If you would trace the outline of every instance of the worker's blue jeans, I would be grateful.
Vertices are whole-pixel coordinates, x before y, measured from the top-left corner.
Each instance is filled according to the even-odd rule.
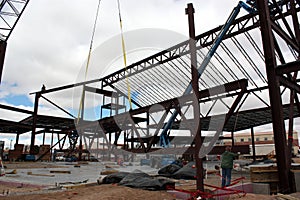
[[[231,182],[231,173],[232,169],[230,168],[222,168],[222,187],[229,186]]]

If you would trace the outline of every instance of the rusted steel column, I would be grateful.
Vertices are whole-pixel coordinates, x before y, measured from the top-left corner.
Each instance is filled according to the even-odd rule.
[[[45,145],[45,140],[46,134],[46,130],[44,130],[43,135],[43,143],[41,144]]]
[[[281,193],[289,193],[291,188],[289,182],[289,166],[287,154],[287,144],[285,128],[283,116],[283,112],[281,96],[280,91],[280,84],[277,76],[275,70],[277,65],[275,56],[274,47],[274,39],[272,34],[270,14],[269,15],[268,0],[257,0],[257,5],[259,13],[260,24],[261,28],[262,41],[264,50],[265,59],[266,71],[268,82],[270,102],[271,106],[272,114],[272,120],[275,144],[277,163],[279,182],[279,189]]]
[[[291,89],[290,94],[290,98],[289,115],[289,120],[288,137],[288,146],[287,150],[288,154],[288,161],[289,167],[291,166],[292,158],[292,154],[293,138],[294,120],[294,107],[295,95],[295,91]],[[295,81],[297,77],[298,72],[295,72],[292,78],[292,81]]]
[[[16,144],[19,144],[19,138],[20,134],[18,132],[16,135]]]
[[[290,104],[289,123],[288,142],[289,163],[290,167],[291,166],[292,160],[292,152],[294,137],[293,139],[294,118],[293,120],[294,110],[294,102],[295,100],[297,104],[298,98],[295,98],[296,94],[297,95],[295,91],[291,90],[290,99]],[[294,0],[290,0],[290,10],[292,14],[292,18],[295,36],[298,47],[299,47],[300,43],[300,29],[298,17],[296,9],[296,5]],[[295,72],[294,72],[292,80],[295,81],[297,77],[298,73],[297,71]],[[300,54],[298,51],[298,61],[300,57]],[[293,184],[291,180],[290,182],[291,186]]]
[[[35,96],[34,110],[33,115],[32,130],[31,137],[30,150],[30,154],[34,154],[34,146],[35,142],[36,128],[37,119],[38,111],[39,98],[41,97],[41,93],[39,92],[37,92]]]
[[[231,146],[234,146],[235,145],[234,136],[234,132],[232,130],[231,135]]]
[[[251,137],[252,147],[253,161],[254,163],[256,160],[256,155],[255,142],[254,133],[254,129],[255,128],[251,127]]]
[[[196,163],[197,183],[197,189],[201,191],[204,191],[203,174],[203,166],[202,159],[199,158],[199,152],[202,145],[201,131],[200,122],[200,107],[198,101],[200,95],[199,94],[199,89],[198,82],[199,76],[197,68],[197,64],[196,43],[195,36],[194,15],[194,11],[193,4],[189,3],[187,6],[186,11],[187,16],[188,14],[189,30],[189,44],[191,60],[192,83],[192,85],[193,91],[196,97],[196,100],[193,105],[194,115],[195,128],[191,130],[196,132],[195,133],[195,153],[194,155]]]

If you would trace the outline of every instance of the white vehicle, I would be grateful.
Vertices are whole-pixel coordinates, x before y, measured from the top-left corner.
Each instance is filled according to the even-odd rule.
[[[65,157],[63,156],[57,156],[56,159],[56,161],[65,161]]]

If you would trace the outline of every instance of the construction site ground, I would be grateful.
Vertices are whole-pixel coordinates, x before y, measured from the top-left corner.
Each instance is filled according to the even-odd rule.
[[[136,164],[125,166],[119,166],[114,163],[88,162],[77,163],[57,162],[16,162],[14,163],[4,162],[5,170],[6,174],[0,178],[0,199],[6,200],[23,199],[90,199],[116,200],[119,199],[148,199],[159,200],[163,199],[167,200],[176,199],[174,195],[167,191],[150,191],[120,186],[113,184],[108,184],[98,185],[97,182],[101,172],[105,170],[113,170],[131,172],[135,170],[140,170],[149,174],[156,174],[158,170],[147,166],[140,166]],[[262,199],[286,199],[276,195],[266,195],[252,194],[248,193],[246,196],[236,195],[227,196],[226,199],[247,199],[251,200]],[[196,180],[175,180],[176,189],[192,191],[196,189]],[[212,167],[203,183],[220,187],[221,183],[220,176],[215,174]],[[239,184],[250,182],[249,172],[244,170],[237,171],[233,170],[232,179],[242,177],[246,177]],[[288,199],[300,199],[300,193],[296,193],[286,196]],[[209,190],[212,188],[205,187]],[[211,166],[215,165],[212,162]]]

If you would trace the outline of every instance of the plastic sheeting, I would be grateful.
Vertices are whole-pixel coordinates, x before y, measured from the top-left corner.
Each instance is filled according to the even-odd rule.
[[[190,179],[188,180],[196,179],[196,171],[195,162],[189,162],[189,163],[185,165],[181,168],[172,174],[170,177],[177,179]]]
[[[167,165],[161,168],[158,172],[158,174],[163,176],[170,177],[177,171],[182,168],[176,164],[170,164],[168,165]]]
[[[164,190],[169,186],[173,186],[176,184],[172,181],[168,180],[164,178],[151,177],[151,176],[143,172],[139,171],[135,171],[131,173],[121,172],[119,172],[112,174],[109,175],[104,178],[103,181],[104,184],[117,183],[120,185],[135,188],[137,188],[149,190]]]
[[[118,172],[116,173],[115,173],[108,175],[107,176],[103,178],[103,182],[101,183],[106,184],[110,184],[119,183],[123,178],[129,174],[129,172]]]

